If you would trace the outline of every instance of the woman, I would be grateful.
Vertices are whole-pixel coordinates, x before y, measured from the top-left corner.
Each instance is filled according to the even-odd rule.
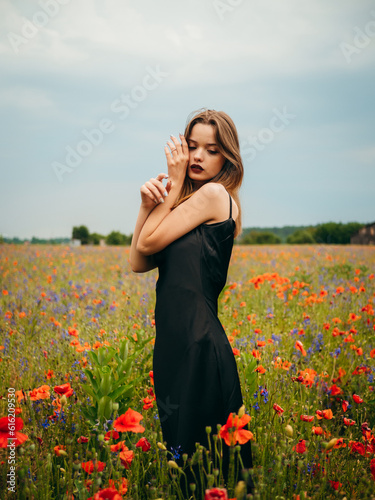
[[[242,404],[240,384],[233,352],[217,315],[217,299],[226,281],[234,237],[241,231],[241,215],[238,192],[243,176],[243,170],[236,127],[230,117],[223,112],[204,110],[193,116],[179,140],[172,136],[165,149],[169,175],[162,173],[141,186],[141,205],[132,240],[130,261],[133,271],[143,273],[158,266],[159,276],[156,287],[154,370],[155,391],[164,441],[180,463],[183,453],[190,455],[195,451],[197,442],[208,448],[206,427],[210,426],[214,435],[218,424],[225,424],[230,413],[237,413]],[[252,467],[250,441],[244,448],[242,459],[246,468]],[[165,187],[161,182],[168,179]]]

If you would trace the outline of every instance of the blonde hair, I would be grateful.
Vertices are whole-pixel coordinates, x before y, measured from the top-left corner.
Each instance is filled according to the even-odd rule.
[[[233,121],[226,113],[219,111],[205,109],[194,112],[188,119],[184,135],[188,142],[193,128],[198,123],[206,125],[211,125],[214,129],[215,140],[217,144],[219,152],[225,157],[225,162],[220,172],[207,182],[216,182],[222,184],[227,190],[238,206],[239,212],[236,222],[235,237],[241,233],[242,228],[241,207],[238,192],[242,182],[244,172],[242,160],[240,154],[240,148],[237,130]],[[187,199],[195,192],[194,185],[191,179],[186,175],[183,185],[175,203],[174,208]]]

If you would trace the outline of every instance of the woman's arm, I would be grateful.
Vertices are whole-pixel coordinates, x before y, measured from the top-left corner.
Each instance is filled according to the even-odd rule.
[[[229,208],[228,194],[225,189],[221,184],[213,183],[207,183],[201,187],[187,200],[181,204],[172,211],[167,202],[156,207],[145,222],[139,235],[136,247],[138,252],[144,256],[150,256],[155,253],[160,251],[177,239],[186,234],[199,225],[208,221],[217,222],[224,220],[228,216]]]
[[[139,273],[146,272],[155,268],[156,264],[152,255],[146,256],[140,253],[137,249],[139,235],[147,219],[161,199],[163,199],[170,188],[168,183],[166,187],[161,183],[162,179],[168,177],[167,175],[162,173],[157,176],[156,179],[151,179],[141,187],[141,198],[142,200],[132,239],[130,251],[130,264],[133,271]]]

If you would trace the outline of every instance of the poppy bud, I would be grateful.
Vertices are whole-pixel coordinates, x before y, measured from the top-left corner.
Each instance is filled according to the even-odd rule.
[[[336,444],[338,440],[337,438],[335,438],[331,439],[328,443],[325,443],[325,447],[326,451],[328,451],[332,449]]]
[[[288,437],[292,438],[293,436],[293,430],[292,426],[288,424],[288,425],[285,426],[285,433]]]
[[[206,429],[206,433],[209,434],[211,433],[212,429],[210,426],[207,426]]]
[[[179,469],[179,467],[175,461],[171,460],[169,462],[168,460],[168,465],[170,469]]]
[[[242,405],[238,412],[238,417],[241,418],[245,413],[245,405]]]
[[[165,451],[167,450],[164,444],[160,442],[158,442],[157,445],[160,450]]]
[[[238,499],[243,498],[246,494],[246,485],[245,481],[239,481],[236,486],[235,489],[235,497]]]
[[[63,408],[68,402],[67,398],[65,394],[64,393],[60,399],[60,403]]]

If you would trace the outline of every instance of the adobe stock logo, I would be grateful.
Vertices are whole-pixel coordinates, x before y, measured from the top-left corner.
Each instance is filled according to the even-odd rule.
[[[50,164],[59,182],[63,182],[63,176],[68,173],[72,172],[82,163],[83,159],[91,155],[96,147],[101,145],[105,136],[113,132],[116,128],[116,124],[111,118],[105,117],[100,120],[96,128],[88,129],[82,129],[81,133],[83,137],[75,146],[67,145],[65,148],[66,153],[64,162],[54,161]],[[146,67],[146,73],[142,79],[142,83],[133,87],[128,94],[123,93],[110,104],[110,109],[120,121],[127,118],[132,110],[136,109],[142,101],[146,99],[151,91],[155,90],[169,74],[162,71],[157,65],[156,68]]]
[[[7,35],[10,44],[16,54],[20,52],[20,47],[27,44],[38,34],[39,30],[47,25],[51,19],[55,17],[60,11],[61,5],[67,5],[72,0],[46,0],[38,2],[42,10],[39,10],[34,13],[31,19],[23,18],[23,24],[21,30],[21,35],[10,31]]]
[[[263,128],[258,132],[257,136],[251,136],[241,143],[241,156],[249,161],[253,161],[259,152],[263,151],[267,145],[271,143],[275,139],[275,135],[285,130],[292,120],[296,119],[296,115],[287,112],[285,105],[282,111],[276,108],[272,110],[274,114],[270,119],[268,127]]]
[[[339,46],[346,61],[349,65],[351,62],[351,60],[354,54],[358,54],[362,52],[371,42],[375,37],[375,20],[371,20],[366,23],[363,30],[356,25],[353,29],[355,35],[351,43],[341,42]],[[375,11],[371,11],[371,16],[375,18]]]

